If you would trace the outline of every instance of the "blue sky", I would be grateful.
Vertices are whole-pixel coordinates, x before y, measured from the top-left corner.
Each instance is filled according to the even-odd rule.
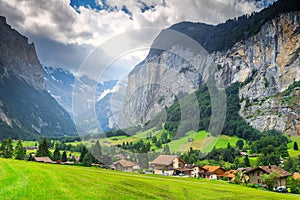
[[[202,22],[212,24],[217,24],[225,21],[228,19],[259,10],[275,0],[265,0],[261,1],[253,0],[147,0],[29,0],[0,0],[0,15],[5,16],[9,24],[24,35],[28,37],[35,44],[40,61],[44,64],[49,66],[60,67],[71,71],[76,72],[90,51],[117,35],[132,30],[154,27],[162,29],[182,21]],[[146,56],[147,50],[143,52],[136,52],[118,59],[121,61],[116,63],[115,72],[116,76],[120,76],[132,68]],[[142,35],[141,37],[131,38],[123,42],[130,43],[140,43],[145,41]],[[145,45],[150,46],[155,36],[151,36]]]

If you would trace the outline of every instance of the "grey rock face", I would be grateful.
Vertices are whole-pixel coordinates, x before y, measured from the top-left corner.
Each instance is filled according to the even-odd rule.
[[[39,90],[44,89],[42,68],[36,54],[34,44],[28,44],[28,38],[22,35],[8,25],[5,18],[0,16],[0,51],[1,71],[6,72],[2,74],[4,75],[0,75],[0,79],[2,79],[9,76],[9,74],[13,74],[17,77],[24,80],[29,84],[33,86]]]
[[[243,83],[239,95],[241,99],[244,99],[240,113],[252,126],[260,130],[265,130],[275,128],[288,133],[295,134],[300,134],[295,127],[299,126],[299,109],[289,106],[275,95],[279,95],[295,82],[300,80],[300,12],[293,12],[291,13],[283,14],[279,17],[267,23],[263,26],[258,34],[244,41],[237,42],[231,49],[224,52],[215,52],[210,54],[208,60],[213,60],[218,70],[214,74],[216,82],[229,86],[233,83],[238,82]],[[124,126],[131,124],[143,124],[160,111],[166,106],[170,106],[180,94],[189,94],[196,90],[207,78],[209,71],[208,62],[204,62],[196,67],[175,55],[164,51],[159,55],[150,56],[143,62],[143,66],[137,66],[128,77],[128,85],[126,93],[126,101],[124,105],[123,112]],[[186,50],[178,47],[172,47],[178,51],[183,51],[190,60],[196,60],[200,58]],[[246,100],[249,105],[245,108]]]

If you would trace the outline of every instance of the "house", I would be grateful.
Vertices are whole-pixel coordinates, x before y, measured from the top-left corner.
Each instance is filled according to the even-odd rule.
[[[211,179],[209,180],[213,179],[217,179],[221,177],[225,174],[226,170],[219,166],[209,166],[205,165],[207,166],[203,166],[203,169],[207,170],[205,171],[200,172],[200,175],[202,178]]]
[[[244,172],[249,178],[248,183],[253,184],[259,184],[263,185],[263,179],[265,174],[270,174],[274,172],[278,174],[280,176],[276,179],[275,186],[276,187],[280,186],[282,187],[286,187],[286,181],[287,177],[293,175],[283,169],[275,165],[270,165],[268,166],[260,166],[256,168],[253,168],[249,170]]]
[[[36,146],[25,146],[24,149],[27,150],[37,150],[39,148]]]
[[[52,163],[53,161],[48,157],[34,157],[34,161],[39,162],[48,163]]]
[[[173,175],[175,169],[182,168],[184,168],[185,164],[186,164],[182,159],[175,155],[161,155],[151,162],[150,166],[154,171],[155,174],[164,174]]]
[[[123,171],[127,172],[131,172],[135,171],[133,169],[135,165],[133,162],[126,160],[122,159],[122,160],[117,161],[113,163],[111,167],[112,167],[112,169],[120,170]]]
[[[248,156],[248,153],[246,152],[241,152],[239,153],[243,156]]]
[[[235,177],[235,175],[237,171],[238,170],[228,170],[230,171],[226,171],[223,176],[223,177],[227,177],[229,181],[233,181]]]
[[[184,164],[186,165],[182,168],[179,168],[175,169],[174,174],[178,175],[179,174],[183,174],[187,176],[196,177],[197,177],[199,176],[199,172],[207,171],[205,169],[197,165],[191,164]]]

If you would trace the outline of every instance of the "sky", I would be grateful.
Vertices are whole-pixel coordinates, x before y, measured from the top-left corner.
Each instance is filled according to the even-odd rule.
[[[0,0],[0,15],[5,16],[8,22],[11,26],[22,34],[28,37],[31,42],[34,42],[38,56],[42,64],[49,66],[58,67],[68,70],[76,74],[82,64],[94,49],[99,47],[104,43],[130,31],[139,30],[147,30],[147,28],[153,28],[160,30],[182,21],[202,22],[210,24],[216,24],[227,21],[227,19],[260,10],[276,0]],[[137,35],[134,37],[127,37],[125,42],[129,44],[134,43],[134,44],[141,43],[144,48],[140,49],[135,49],[120,57],[116,58],[112,66],[110,74],[107,79],[119,79],[143,59],[147,55],[148,49],[159,31],[155,34],[150,34],[146,40],[144,34]],[[91,62],[97,63],[97,59]],[[100,69],[106,66],[99,66]]]

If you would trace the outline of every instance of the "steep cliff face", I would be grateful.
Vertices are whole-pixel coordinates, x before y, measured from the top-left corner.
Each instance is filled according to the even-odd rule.
[[[74,124],[69,115],[44,88],[42,68],[36,54],[35,49],[33,44],[28,44],[28,39],[9,26],[6,22],[5,18],[0,17],[0,103],[0,139],[6,138],[21,139],[37,139],[40,135],[45,136],[53,135],[59,136],[74,134],[76,130]]]
[[[275,128],[291,134],[299,134],[295,127],[300,123],[300,115],[298,106],[289,106],[284,99],[289,97],[282,97],[281,93],[285,91],[289,86],[295,82],[300,80],[300,24],[300,12],[295,12],[284,14],[264,25],[259,33],[255,36],[239,43],[235,44],[233,48],[224,53],[215,53],[213,56],[220,69],[216,76],[222,78],[222,81],[228,85],[234,82],[239,82],[244,83],[240,90],[240,97],[243,101],[240,113],[252,126],[260,130],[265,130]]]
[[[138,124],[142,125],[158,113],[164,108],[172,105],[175,99],[179,99],[187,94],[189,94],[196,90],[208,76],[209,65],[205,65],[208,61],[201,56],[204,54],[196,55],[192,51],[179,49],[176,45],[169,51],[163,51],[159,56],[149,57],[129,74],[125,101],[122,113],[120,117],[120,124],[122,128],[131,125]],[[197,63],[197,65],[193,65],[190,63]]]
[[[293,134],[297,134],[297,128],[300,124],[299,119],[299,104],[288,105],[284,99],[288,98],[299,98],[299,93],[292,93],[287,97],[283,98],[281,94],[292,84],[300,80],[300,27],[300,11],[283,14],[277,17],[263,25],[257,34],[245,40],[241,40],[225,51],[215,51],[209,54],[206,62],[203,62],[201,56],[197,56],[187,50],[174,46],[174,52],[183,51],[186,59],[164,51],[158,54],[148,56],[144,62],[133,70],[129,77],[126,100],[124,107],[124,117],[127,125],[131,123],[139,123],[143,124],[165,107],[173,103],[175,98],[185,93],[190,93],[196,90],[207,78],[210,69],[207,61],[213,60],[217,70],[214,75],[217,82],[228,86],[236,82],[242,83],[239,96],[243,100],[240,113],[253,127],[263,130],[275,128]],[[185,60],[198,60],[199,65],[196,68]]]
[[[24,80],[29,84],[33,86],[37,89],[43,89],[44,85],[43,84],[43,75],[41,65],[36,55],[35,48],[33,43],[28,44],[28,38],[22,35],[15,30],[11,28],[11,26],[6,23],[6,19],[0,15],[0,51],[1,71],[0,80],[6,77],[13,75]]]

